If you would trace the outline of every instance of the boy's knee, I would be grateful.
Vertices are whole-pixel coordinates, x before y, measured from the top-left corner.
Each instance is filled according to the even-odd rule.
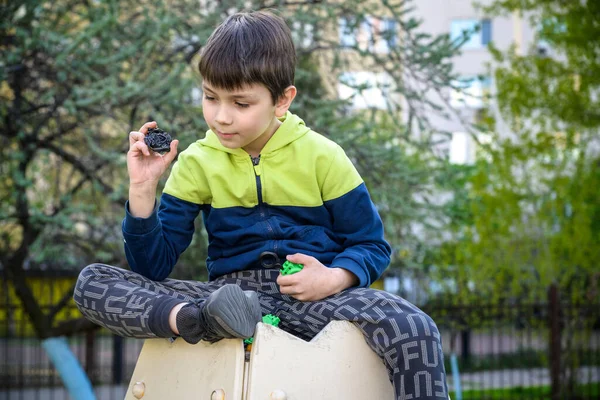
[[[80,280],[84,280],[88,278],[93,275],[93,267],[98,264],[91,264],[89,265],[88,265],[81,270],[78,276],[78,281]]]
[[[78,276],[75,286],[74,290],[73,297],[77,305],[81,303],[84,290],[87,283],[91,280],[97,279],[118,274],[118,268],[103,264],[98,263],[94,263],[89,265],[82,269]]]
[[[444,370],[443,359],[444,359],[440,332],[437,326],[430,316],[419,310],[412,313],[405,313],[399,314],[396,320],[400,328],[401,336],[396,340],[399,352],[401,356],[401,363],[406,371],[422,368],[431,368]]]
[[[440,334],[437,326],[431,317],[425,313],[419,310],[415,310],[414,312],[404,313],[397,315],[396,320],[401,327],[400,331],[403,332],[403,336],[409,337],[414,340],[434,340],[438,342],[440,341]]]
[[[83,268],[78,277],[78,281],[86,281],[93,278],[103,277],[118,276],[122,276],[122,271],[120,268],[112,266],[105,264],[97,263],[93,263]]]

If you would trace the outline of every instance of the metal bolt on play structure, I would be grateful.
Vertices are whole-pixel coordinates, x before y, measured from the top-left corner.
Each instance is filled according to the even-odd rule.
[[[145,384],[142,382],[136,382],[132,389],[132,394],[133,394],[135,398],[140,399],[144,396],[145,392]]]

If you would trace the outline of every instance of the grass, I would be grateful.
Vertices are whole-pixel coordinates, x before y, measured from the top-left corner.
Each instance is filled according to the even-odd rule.
[[[462,400],[547,400],[551,400],[550,386],[541,386],[539,387],[519,387],[504,389],[476,390],[471,390],[463,391],[462,396]],[[567,398],[571,399],[596,399],[600,398],[600,383],[593,383],[578,386],[574,395]],[[454,400],[457,398],[455,392],[450,392],[450,396]]]
[[[462,373],[506,369],[517,369],[546,368],[548,365],[548,352],[528,349],[512,353],[495,354],[483,356],[478,356],[472,355],[467,363],[460,357],[458,358],[459,366],[459,371]],[[579,353],[579,357],[580,366],[596,366],[600,365],[600,350],[591,350]],[[445,358],[446,371],[451,371],[450,364],[450,358],[448,354]]]

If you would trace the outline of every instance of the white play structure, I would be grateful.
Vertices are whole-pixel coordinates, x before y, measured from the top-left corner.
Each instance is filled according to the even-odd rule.
[[[146,340],[141,352],[124,400],[171,400],[186,399],[209,400],[310,400],[317,399],[340,400],[393,399],[394,393],[385,368],[378,356],[368,347],[360,331],[349,322],[333,321],[309,343],[270,325],[259,322],[248,361],[246,359],[243,341],[239,339],[222,340],[214,344],[202,342],[192,346],[181,339],[172,342],[165,339]]]

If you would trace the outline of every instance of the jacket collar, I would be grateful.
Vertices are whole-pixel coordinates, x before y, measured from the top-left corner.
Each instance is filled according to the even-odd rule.
[[[303,120],[296,115],[288,111],[284,116],[279,119],[282,123],[269,140],[261,152],[261,155],[269,154],[285,146],[301,137],[310,130],[305,124]],[[218,139],[217,135],[212,130],[208,130],[205,138],[198,141],[203,145],[232,154],[245,157],[249,156],[242,148],[230,149],[222,145]]]

